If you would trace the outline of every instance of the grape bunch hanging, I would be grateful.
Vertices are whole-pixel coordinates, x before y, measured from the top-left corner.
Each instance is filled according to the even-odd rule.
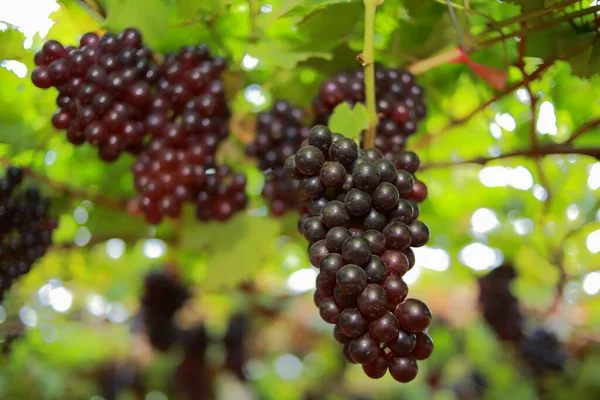
[[[380,378],[389,370],[393,378],[401,382],[409,382],[416,377],[418,371],[417,360],[427,359],[433,351],[433,343],[426,330],[431,320],[431,311],[421,300],[407,297],[408,287],[401,277],[415,264],[414,254],[410,247],[425,246],[430,236],[426,225],[418,220],[419,208],[418,203],[409,197],[414,184],[414,174],[419,168],[420,162],[416,153],[405,151],[397,154],[396,161],[398,168],[377,149],[359,149],[354,141],[332,132],[325,126],[317,125],[311,129],[307,143],[286,160],[285,167],[289,176],[299,181],[299,190],[308,201],[308,212],[299,219],[299,229],[309,243],[309,257],[312,265],[319,268],[314,299],[323,320],[334,325],[333,335],[343,346],[343,354],[349,362],[362,364],[364,372],[371,378]]]
[[[138,206],[150,224],[159,224],[165,216],[173,218],[179,217],[184,203],[196,204],[198,220],[225,220],[246,207],[245,177],[217,164],[215,158],[220,143],[227,137],[230,112],[226,102],[225,89],[221,76],[227,65],[222,58],[211,56],[205,45],[184,46],[179,51],[167,54],[160,66],[153,62],[151,51],[143,45],[142,35],[137,29],[129,28],[117,35],[108,33],[100,37],[94,33],[87,33],[81,38],[79,47],[66,47],[54,40],[47,41],[35,57],[36,68],[32,74],[33,84],[44,89],[54,87],[58,90],[57,103],[59,108],[51,120],[55,128],[66,131],[68,140],[77,146],[86,142],[98,148],[101,160],[112,162],[126,151],[139,156],[133,168],[135,187],[139,195]]]
[[[251,156],[258,157],[258,167],[264,172],[266,180],[261,195],[270,202],[271,215],[281,216],[288,210],[295,210],[299,205],[297,189],[297,183],[286,175],[284,168],[285,160],[299,149],[301,144],[308,136],[308,128],[303,126],[302,121],[305,114],[301,108],[295,107],[284,101],[276,101],[271,110],[258,115],[255,140],[247,146],[246,153]]]
[[[21,168],[9,167],[4,178],[0,180],[0,302],[4,299],[5,292],[9,289],[15,280],[29,272],[33,264],[46,253],[47,249],[52,243],[52,232],[57,226],[57,221],[49,217],[49,200],[41,195],[38,189],[32,188],[19,189],[24,173]]]
[[[377,111],[381,116],[377,129],[377,134],[375,145],[387,158],[393,161],[396,154],[405,149],[408,137],[417,131],[418,123],[427,116],[427,109],[423,99],[424,93],[422,87],[417,84],[414,76],[409,71],[384,68],[376,68],[375,78],[377,105]],[[314,124],[326,124],[332,114],[335,107],[343,102],[352,104],[365,102],[364,72],[360,70],[354,72],[342,73],[329,79],[322,84],[318,94],[313,103],[315,117]]]

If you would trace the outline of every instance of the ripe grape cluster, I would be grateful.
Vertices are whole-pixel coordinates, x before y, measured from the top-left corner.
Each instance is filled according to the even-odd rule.
[[[289,176],[299,181],[299,191],[308,199],[308,212],[299,219],[299,229],[309,243],[309,257],[312,265],[319,268],[314,299],[323,320],[334,325],[333,337],[343,345],[343,354],[349,362],[362,364],[364,372],[371,378],[380,378],[389,370],[393,378],[401,382],[409,382],[416,377],[418,371],[417,360],[427,359],[433,351],[433,343],[426,330],[431,320],[431,311],[421,300],[407,297],[408,288],[402,277],[415,264],[414,254],[411,248],[425,245],[430,237],[427,225],[418,220],[419,208],[417,202],[409,197],[414,185],[414,175],[421,163],[416,153],[404,151],[397,155],[399,169],[376,149],[359,150],[354,141],[332,132],[324,125],[316,125],[310,131],[307,143],[286,160],[285,167]]]
[[[486,322],[501,340],[518,343],[523,339],[523,325],[524,319],[519,306],[519,300],[511,293],[511,283],[516,276],[513,266],[507,264],[494,269],[479,279],[479,306]]]
[[[21,168],[9,167],[6,171],[5,177],[0,180],[0,302],[4,297],[5,293],[16,279],[29,272],[33,264],[46,253],[47,249],[52,243],[52,233],[58,222],[49,217],[49,200],[41,195],[37,188],[27,188],[19,190],[25,173]]]
[[[297,151],[302,143],[308,136],[308,128],[304,127],[302,123],[304,113],[301,108],[295,107],[284,101],[276,101],[271,110],[258,115],[255,140],[247,146],[246,153],[251,156],[258,157],[258,166],[265,173],[266,181],[261,195],[270,202],[271,215],[281,216],[288,210],[296,209],[299,204],[297,193],[297,182],[287,177],[283,167],[286,159]]]
[[[52,124],[57,129],[66,130],[68,140],[75,145],[80,145],[86,142],[98,148],[100,158],[108,162],[116,160],[125,150],[137,155],[142,149],[147,129],[144,121],[152,99],[152,85],[158,77],[158,67],[152,63],[150,50],[143,46],[141,33],[135,29],[126,29],[118,35],[108,33],[100,37],[92,32],[83,35],[78,47],[65,47],[56,40],[48,40],[35,56],[36,67],[32,73],[32,80],[35,85],[44,89],[55,87],[59,93],[56,100],[58,109],[52,118]]]
[[[178,328],[175,321],[175,314],[189,298],[189,291],[175,279],[163,271],[155,271],[146,275],[144,282],[144,291],[141,300],[141,316],[147,335],[152,346],[160,351],[167,351],[179,338]]]
[[[535,373],[539,374],[548,371],[560,371],[564,369],[567,357],[566,353],[555,334],[543,328],[538,328],[524,338],[520,349],[523,358]]]
[[[377,129],[375,147],[382,151],[385,157],[393,161],[397,154],[405,149],[407,138],[417,131],[417,123],[427,116],[427,109],[423,100],[424,92],[422,87],[417,84],[414,76],[409,71],[384,68],[377,68],[375,75],[377,111],[381,116]],[[319,93],[313,104],[315,116],[314,124],[327,124],[328,120],[336,106],[343,102],[352,104],[365,102],[364,72],[360,70],[340,74],[324,82],[319,89]]]
[[[108,33],[101,37],[91,32],[82,36],[79,47],[65,47],[57,41],[49,40],[35,56],[37,67],[32,74],[32,83],[41,88],[57,87],[59,94],[56,100],[59,108],[52,120],[54,128],[66,130],[69,142],[79,145],[86,141],[99,148],[100,158],[106,161],[115,161],[124,150],[139,155],[133,168],[134,185],[139,195],[138,206],[150,224],[159,224],[164,217],[178,218],[185,202],[197,205],[197,215],[200,220],[225,220],[246,207],[245,177],[216,164],[216,152],[221,142],[227,137],[230,112],[226,102],[225,89],[221,76],[227,65],[222,58],[212,56],[205,45],[185,46],[178,51],[167,54],[160,65],[153,63],[151,50],[143,46],[142,36],[138,30],[129,27],[118,35]]]

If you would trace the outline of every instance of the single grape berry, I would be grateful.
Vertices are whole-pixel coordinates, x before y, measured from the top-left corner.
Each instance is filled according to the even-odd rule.
[[[428,358],[432,354],[434,349],[434,345],[432,340],[430,336],[424,332],[416,334],[416,343],[414,348],[409,355],[418,360],[424,360]]]
[[[382,286],[388,294],[388,298],[389,306],[396,307],[396,305],[403,301],[408,293],[408,288],[406,284],[401,277],[395,276],[389,276],[384,279]]]
[[[329,149],[329,156],[332,161],[336,161],[340,163],[346,167],[350,167],[355,160],[357,159],[358,155],[358,148],[355,142],[348,138],[340,138],[340,139],[333,141]]]
[[[360,164],[356,166],[352,173],[352,177],[354,185],[359,189],[369,192],[373,191],[379,184],[381,179],[379,172],[377,168],[374,164],[365,162]]]
[[[357,295],[352,295],[342,292],[339,286],[335,286],[333,293],[336,303],[342,308],[357,307]]]
[[[337,226],[332,228],[327,232],[326,237],[326,244],[329,251],[335,253],[341,253],[343,244],[351,235],[349,230],[341,226]]]
[[[368,283],[373,283],[380,284],[386,279],[387,273],[387,269],[385,263],[377,256],[372,255],[370,259],[363,267],[366,274]]]
[[[303,147],[299,149],[295,156],[296,168],[302,173],[306,175],[313,175],[319,173],[319,171],[324,162],[324,156],[322,152],[318,148],[308,145],[310,146]]]
[[[387,345],[393,353],[397,356],[403,356],[407,355],[412,352],[416,345],[416,334],[408,332],[402,329],[399,329],[394,337],[387,341]]]
[[[364,270],[357,265],[349,264],[340,269],[337,274],[337,284],[342,292],[356,296],[363,291],[367,285],[367,276]]]
[[[368,363],[362,365],[364,371],[367,376],[373,379],[378,379],[382,377],[386,374],[388,368],[388,364],[387,359],[383,350],[379,350],[377,357],[372,361]]]
[[[386,310],[381,316],[374,320],[370,323],[369,330],[373,338],[380,342],[388,342],[398,337],[399,327],[397,319],[394,314]]]
[[[387,248],[395,250],[403,250],[409,247],[412,241],[412,235],[409,226],[401,222],[397,221],[393,221],[386,225],[382,232],[385,238]]]
[[[344,202],[348,213],[354,216],[362,216],[369,212],[371,208],[371,196],[367,192],[357,189],[352,189],[345,195]]]
[[[417,299],[406,299],[405,301],[397,306],[394,313],[397,318],[399,323],[402,328],[411,332],[416,333],[421,332],[427,328],[431,321],[431,312],[425,303]]]
[[[410,357],[401,357],[395,356],[388,360],[388,368],[391,376],[397,381],[403,383],[407,383],[413,380],[417,376],[418,370],[418,366],[414,358]]]
[[[320,272],[335,278],[338,272],[345,264],[343,260],[341,255],[337,253],[331,253],[323,258],[319,266]]]
[[[316,147],[325,153],[328,151],[330,146],[332,142],[332,135],[330,129],[323,125],[316,125],[310,130],[308,138],[308,143],[311,145]]]
[[[388,303],[387,294],[384,288],[377,284],[367,284],[366,288],[361,293],[358,297],[358,308],[363,315],[370,319],[378,318],[386,311],[387,303]]]
[[[349,337],[355,338],[365,333],[368,329],[368,323],[366,319],[360,312],[357,308],[345,308],[339,316],[338,324],[343,334]]]
[[[333,331],[333,335],[335,339],[335,340],[342,344],[350,343],[352,340],[352,338],[345,335],[344,335],[339,326],[337,323],[334,327]]]
[[[368,333],[351,341],[349,350],[350,356],[356,363],[363,364],[367,364],[372,362],[376,360],[379,354],[380,349],[377,343]]]
[[[320,240],[325,239],[327,232],[321,223],[320,218],[316,217],[310,217],[304,222],[302,230],[304,236],[309,243],[314,243]]]
[[[418,220],[413,220],[409,226],[412,238],[411,243],[411,247],[422,247],[428,242],[430,233],[427,225],[422,222]]]
[[[333,324],[337,323],[340,317],[341,310],[335,301],[334,297],[327,297],[320,302],[319,308],[319,312],[322,319],[326,322]]]
[[[327,249],[325,240],[319,240],[311,245],[309,249],[309,259],[312,265],[318,268],[321,262],[329,253],[328,249]]]
[[[379,185],[371,195],[373,207],[381,212],[386,212],[390,211],[394,209],[398,206],[400,198],[399,193],[396,187],[392,184],[388,182],[383,182],[379,184]]]
[[[342,256],[345,262],[350,264],[354,264],[361,265],[365,263],[370,259],[371,255],[371,251],[369,243],[366,239],[360,236],[351,236],[343,243],[342,248]]]
[[[390,276],[403,276],[409,269],[409,262],[407,256],[403,252],[395,250],[386,250],[381,256],[382,261],[384,262],[387,268],[387,274]]]
[[[334,162],[326,162],[322,167],[320,171],[320,179],[324,186],[332,188],[339,188],[343,186],[346,181],[346,171],[343,165],[338,162],[332,161]]]
[[[350,216],[349,216],[345,206],[342,202],[335,200],[329,202],[322,210],[321,217],[321,221],[324,226],[328,229],[341,226],[342,227],[347,227],[350,222]]]
[[[370,229],[362,233],[362,237],[366,239],[369,243],[372,254],[378,255],[378,256],[382,254],[385,250],[385,239],[382,233],[378,231]]]

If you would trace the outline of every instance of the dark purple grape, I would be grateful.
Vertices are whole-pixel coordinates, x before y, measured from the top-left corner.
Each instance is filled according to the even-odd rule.
[[[429,326],[432,317],[431,312],[425,303],[417,299],[411,299],[407,299],[396,307],[394,313],[401,327],[410,332],[416,333],[421,332]]]
[[[363,291],[367,285],[367,277],[365,272],[362,268],[357,265],[350,264],[346,265],[339,270],[337,274],[337,284],[342,292],[352,295],[357,295]]]
[[[367,192],[357,189],[351,189],[346,195],[344,199],[345,206],[349,214],[355,216],[362,216],[369,212],[371,208],[371,196]]]
[[[336,188],[341,188],[346,181],[346,171],[343,165],[338,162],[332,161],[330,162],[326,162],[322,167],[320,171],[320,179],[323,184],[327,187]]]
[[[326,241],[327,247],[330,252],[338,253],[342,253],[342,246],[345,241],[352,235],[349,230],[341,226],[337,226],[330,229],[327,233],[326,237]]]
[[[360,364],[367,364],[372,362],[376,360],[380,352],[380,348],[373,338],[368,333],[351,341],[350,343],[349,352],[351,358],[356,362]]]
[[[378,355],[375,360],[368,363],[362,365],[363,370],[367,376],[373,379],[379,379],[385,375],[387,371],[388,367],[388,363],[387,359],[383,350],[379,350]]]
[[[386,245],[388,249],[399,250],[403,250],[410,246],[412,239],[411,232],[409,226],[399,221],[392,221],[384,228],[382,232],[384,236],[386,241]]]
[[[365,263],[370,259],[371,255],[371,251],[369,243],[365,238],[358,236],[351,236],[343,243],[342,248],[342,256],[345,262],[349,264],[354,264],[361,265]]]
[[[322,152],[317,148],[310,145],[299,149],[295,156],[296,168],[302,173],[306,175],[312,175],[317,174],[323,165],[324,161],[324,156]]]
[[[428,243],[430,233],[427,225],[422,222],[418,220],[414,220],[409,226],[412,238],[411,245],[413,247],[419,247],[423,246]]]
[[[340,313],[338,324],[342,333],[349,337],[355,338],[365,333],[368,329],[368,323],[364,316],[360,312],[357,308],[346,308]]]
[[[416,334],[416,343],[414,348],[409,355],[418,360],[424,360],[430,357],[434,349],[434,345],[432,340],[430,336],[424,332]]]
[[[387,269],[385,263],[379,257],[375,256],[371,256],[370,260],[363,266],[363,268],[367,276],[368,283],[372,283],[381,284],[385,279],[387,275]]]
[[[415,378],[418,373],[418,366],[414,358],[410,357],[392,357],[388,362],[388,368],[391,376],[397,381],[403,383],[407,383],[411,381]]]
[[[379,318],[386,310],[388,301],[387,294],[384,288],[380,285],[371,283],[367,285],[358,297],[358,308],[363,315],[370,319]]]
[[[380,255],[384,252],[385,248],[385,239],[382,233],[378,231],[370,229],[366,231],[361,236],[369,242],[369,243],[372,254]]]
[[[341,309],[336,303],[334,297],[327,297],[320,302],[319,309],[319,313],[322,319],[326,322],[333,324],[337,323],[340,317]]]

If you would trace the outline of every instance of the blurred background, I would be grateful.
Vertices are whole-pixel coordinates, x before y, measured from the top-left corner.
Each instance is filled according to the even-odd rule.
[[[421,218],[432,231],[429,245],[415,249],[416,265],[405,277],[412,296],[427,302],[435,318],[429,330],[436,346],[433,356],[421,363],[417,380],[403,386],[388,376],[370,381],[359,366],[346,364],[329,326],[320,319],[312,298],[317,272],[308,261],[305,239],[296,232],[297,213],[274,218],[261,194],[265,180],[255,161],[244,154],[244,146],[253,140],[256,115],[281,99],[308,110],[321,84],[333,74],[357,68],[356,55],[362,49],[363,6],[361,1],[274,1],[108,0],[104,1],[0,0],[0,166],[27,166],[26,184],[37,186],[50,198],[59,223],[51,250],[13,286],[0,307],[0,399],[241,399],[600,399],[600,128],[600,46],[597,2],[536,0],[484,1],[386,0],[376,13],[376,60],[388,68],[410,68],[423,88],[429,113],[407,146],[419,154],[423,168],[418,177],[428,185],[429,197],[421,206]],[[153,228],[130,210],[127,200],[135,198],[130,169],[134,158],[127,154],[111,165],[100,161],[91,146],[74,147],[49,123],[55,108],[56,90],[43,91],[32,85],[33,56],[48,38],[74,45],[86,31],[119,30],[131,26],[139,27],[152,50],[162,54],[188,44],[204,43],[230,63],[225,78],[231,110],[230,137],[220,150],[219,159],[247,177],[248,209],[225,223],[197,221],[191,213]],[[470,62],[452,63],[458,45],[468,50]],[[157,296],[174,302],[156,304]]]

